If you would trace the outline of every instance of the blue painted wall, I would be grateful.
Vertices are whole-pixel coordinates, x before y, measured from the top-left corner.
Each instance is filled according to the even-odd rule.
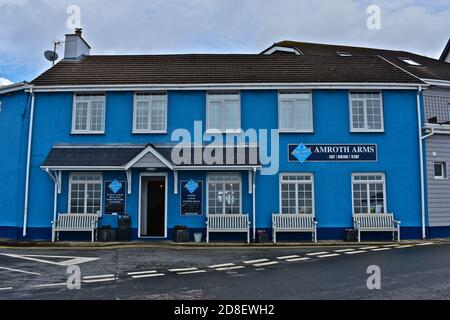
[[[410,227],[414,238],[420,226],[420,179],[416,103],[416,91],[383,91],[385,133],[350,133],[348,90],[315,90],[313,94],[314,122],[314,134],[280,134],[280,172],[306,172],[315,174],[315,200],[316,216],[325,236],[336,237],[340,229],[351,226],[352,201],[351,190],[351,173],[356,172],[385,172],[387,182],[387,209],[395,214],[404,227]],[[53,183],[49,176],[39,168],[54,143],[169,143],[172,131],[181,127],[193,131],[194,121],[206,121],[206,92],[169,91],[168,134],[148,135],[132,135],[133,92],[107,92],[105,135],[70,135],[73,93],[36,93],[35,131],[33,141],[29,221],[30,238],[48,238],[50,223],[53,217]],[[11,163],[10,170],[2,169],[11,183],[15,182],[17,192],[11,193],[6,199],[1,191],[1,202],[6,204],[10,210],[0,212],[0,226],[21,226],[23,194],[19,181],[23,181],[22,172],[17,167],[17,162],[25,164],[26,145],[23,141],[23,132],[27,133],[21,113],[13,113],[11,109],[25,109],[27,96],[21,94],[2,98],[4,112],[0,113],[1,129],[8,135],[8,139],[1,139],[1,150],[9,150],[18,143],[22,146],[11,152],[1,151],[0,155]],[[300,142],[309,143],[376,143],[378,147],[378,162],[326,163],[287,163],[287,144]],[[241,91],[242,129],[276,129],[278,125],[278,99],[276,91]],[[279,175],[265,176],[257,175],[257,228],[270,228],[271,213],[279,211]],[[173,175],[169,172],[168,228],[181,224],[200,229],[205,227],[205,217],[180,217],[179,212],[179,195],[173,195]],[[138,192],[140,171],[133,170],[133,193],[127,196],[127,211],[132,215],[133,227],[137,233]],[[247,172],[242,172],[243,211],[252,214],[251,196],[248,192]],[[58,198],[58,212],[67,212],[68,174],[63,174],[63,193]],[[183,180],[192,178],[206,181],[206,172],[183,172],[178,179]],[[104,172],[104,180],[115,178],[125,180],[123,172]],[[115,225],[115,217],[104,218],[103,224]],[[204,194],[204,211],[206,211],[206,194]],[[13,125],[13,121],[21,124],[17,127]],[[5,184],[0,186],[6,190]]]

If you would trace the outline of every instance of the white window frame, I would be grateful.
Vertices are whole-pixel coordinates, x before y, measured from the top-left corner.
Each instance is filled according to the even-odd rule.
[[[73,95],[72,118],[71,134],[104,134],[106,125],[106,93],[76,93]],[[90,115],[91,105],[92,101],[88,101],[88,113],[86,125],[86,129],[84,130],[76,129],[76,116],[77,100],[77,96],[90,96],[88,95],[97,96],[103,96],[104,100],[103,115],[102,114],[103,120],[103,130],[90,130],[91,120],[91,113]]]
[[[133,102],[133,127],[132,134],[166,134],[168,125],[168,96],[167,92],[135,92]],[[148,99],[150,108],[152,108],[152,104],[153,100],[156,95],[160,96],[163,95],[165,96],[164,100],[165,104],[165,115],[164,113],[165,120],[164,125],[164,129],[160,130],[144,129],[137,129],[137,105],[138,101],[137,96],[139,95],[148,95],[149,99]],[[149,117],[150,122],[148,126],[151,126],[151,114]]]
[[[312,92],[286,92],[280,91],[282,92],[278,92],[278,127],[280,133],[314,133],[314,117],[313,112],[314,114],[313,105]],[[310,122],[311,126],[310,129],[283,128],[281,118],[282,120],[281,113],[281,105],[283,101],[289,101],[293,102],[295,108],[295,101],[308,101],[304,99],[300,99],[299,95],[309,95],[309,99],[308,99],[310,107]]]
[[[99,216],[102,216],[103,210],[103,197],[104,189],[103,191],[104,186],[103,177],[102,173],[92,172],[87,173],[83,172],[73,172],[69,174],[68,185],[69,183],[68,198],[68,205],[67,210],[69,214],[72,214],[71,210],[72,190],[72,182],[77,183],[77,181],[73,181],[73,176],[99,176],[100,178],[99,184],[101,185],[100,205],[100,209]],[[86,214],[87,208],[87,198],[86,198],[85,199],[84,208],[84,213],[80,213],[82,214]],[[87,189],[85,186],[85,198],[87,193]],[[86,187],[87,181],[88,180],[84,180],[85,185]]]
[[[444,161],[434,161],[433,164],[433,171],[434,179],[437,180],[444,180],[448,179],[447,168],[447,163]],[[436,173],[435,167],[436,165],[440,165],[441,166],[442,174],[441,176],[437,176]]]
[[[373,183],[378,183],[382,182],[383,184],[383,200],[384,212],[382,213],[387,213],[389,212],[387,208],[387,197],[386,180],[386,176],[384,172],[355,172],[357,173],[352,173],[351,180],[351,190],[352,210],[352,214],[356,216],[354,202],[355,201],[354,196],[354,183],[364,183],[368,184]],[[356,176],[382,176],[382,181],[378,180],[354,180],[355,175]],[[370,194],[368,194],[368,209],[369,209],[367,213],[370,214]],[[367,188],[367,193],[369,193],[371,188]]]
[[[206,188],[206,211],[208,215],[209,213],[209,187],[210,183],[217,183],[217,181],[212,181],[209,179],[213,176],[238,176],[239,178],[240,179],[235,181],[239,183],[239,213],[243,215],[242,208],[243,207],[242,200],[242,177],[241,173],[237,172],[218,172],[216,173],[208,173],[207,175]],[[223,207],[222,214],[228,214],[226,213],[225,212],[225,204]],[[224,181],[219,181],[219,183],[227,184],[226,183],[228,182]]]
[[[349,91],[348,95],[349,101],[349,116],[351,132],[384,132],[384,112],[383,95],[383,91],[376,91],[372,92],[368,91]],[[352,98],[352,94],[357,94],[360,93],[376,93],[380,95],[380,107],[381,111],[380,113],[381,129],[369,129],[367,121],[367,99],[356,98]],[[363,101],[364,105],[364,128],[354,128],[353,119],[353,112],[352,101]]]
[[[279,213],[288,215],[290,214],[283,213],[282,206],[282,185],[283,183],[287,184],[291,183],[296,185],[295,189],[296,213],[300,215],[298,204],[298,184],[302,183],[311,185],[312,198],[312,211],[311,216],[314,217],[316,216],[315,205],[315,188],[314,173],[291,172],[293,173],[283,173],[279,175]],[[290,176],[306,176],[310,177],[310,180],[299,180],[283,181],[283,177],[288,177]]]
[[[242,112],[241,103],[241,93],[233,91],[231,92],[206,92],[206,133],[209,134],[224,134],[222,133],[238,134],[242,132],[242,117],[241,110]],[[213,96],[219,96],[224,95],[237,96],[238,109],[239,117],[239,122],[237,128],[231,129],[233,128],[223,128],[224,115],[223,112],[224,103],[227,99],[214,99]],[[210,113],[210,102],[214,102],[212,101],[217,101],[222,103],[222,112],[221,116],[222,128],[210,128],[210,121],[209,117]],[[235,99],[228,99],[234,101]]]

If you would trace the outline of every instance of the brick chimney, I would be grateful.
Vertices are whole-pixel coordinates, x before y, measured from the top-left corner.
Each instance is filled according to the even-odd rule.
[[[82,38],[82,28],[76,28],[74,34],[66,34],[65,41],[65,48],[64,59],[78,59],[83,56],[90,54],[90,47],[88,43]]]

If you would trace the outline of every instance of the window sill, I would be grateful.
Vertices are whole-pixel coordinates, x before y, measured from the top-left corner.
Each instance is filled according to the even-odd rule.
[[[314,133],[314,130],[290,130],[284,129],[280,129],[278,130],[280,134],[290,134],[301,133],[310,134]]]
[[[232,130],[223,130],[207,129],[205,133],[205,134],[209,135],[220,134],[242,134],[244,131],[242,129]]]
[[[97,132],[81,131],[73,131],[69,134],[74,135],[103,135],[105,134],[104,130],[103,132]]]
[[[165,135],[169,132],[165,131],[133,131],[132,134],[137,135],[147,135],[145,134],[152,135]]]
[[[385,133],[384,129],[380,129],[382,130],[351,130],[350,133]]]

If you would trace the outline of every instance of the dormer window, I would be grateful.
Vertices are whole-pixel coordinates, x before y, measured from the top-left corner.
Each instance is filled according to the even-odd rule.
[[[421,64],[409,58],[405,57],[399,57],[400,60],[410,65],[415,66],[421,66]]]
[[[336,54],[342,57],[350,57],[353,55],[349,52],[341,51],[337,51]]]

